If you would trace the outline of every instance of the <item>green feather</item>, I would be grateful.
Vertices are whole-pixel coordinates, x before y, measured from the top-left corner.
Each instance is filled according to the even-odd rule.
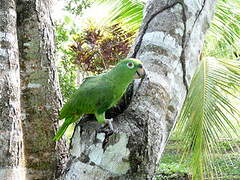
[[[68,127],[71,123],[68,123],[66,120],[68,119],[66,119],[62,126],[61,127],[56,134],[53,139],[54,141],[58,141],[63,135],[67,129]],[[72,117],[69,118],[72,119]]]
[[[65,118],[65,120],[61,127],[60,128],[57,132],[53,139],[54,141],[58,141],[63,135],[67,129],[70,124],[73,123],[78,120],[81,115],[77,116],[72,116]]]

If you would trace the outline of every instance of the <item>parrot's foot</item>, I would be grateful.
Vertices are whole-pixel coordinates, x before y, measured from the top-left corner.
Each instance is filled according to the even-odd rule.
[[[106,123],[101,125],[97,130],[98,133],[105,133],[109,134],[109,135],[114,133],[114,131],[112,123],[113,119],[106,119]],[[106,129],[106,125],[108,125],[110,129],[110,131],[107,127]]]
[[[109,126],[112,131],[114,132],[113,126],[112,123],[113,119],[112,118],[110,119],[106,119],[106,124],[107,122]]]

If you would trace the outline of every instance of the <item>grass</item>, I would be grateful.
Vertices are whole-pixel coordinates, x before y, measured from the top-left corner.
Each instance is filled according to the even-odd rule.
[[[189,159],[185,159],[181,161],[181,152],[179,148],[178,140],[174,139],[170,139],[165,149],[165,151],[162,157],[158,171],[157,179],[160,180],[190,180],[191,176],[189,164],[190,160]],[[226,139],[225,139],[218,143],[221,145],[223,151],[219,154],[216,154],[216,158],[214,161],[218,166],[220,170],[221,168],[222,173],[217,175],[219,176],[214,180],[239,180],[240,178],[240,150],[236,145],[236,144],[240,146],[240,140],[232,140],[230,141]],[[234,149],[235,153],[231,150]]]

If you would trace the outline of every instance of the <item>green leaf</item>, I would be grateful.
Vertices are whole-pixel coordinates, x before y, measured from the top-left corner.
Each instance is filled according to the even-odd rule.
[[[221,0],[217,1],[216,10],[213,21],[212,22],[209,30],[206,37],[205,42],[204,55],[206,56],[223,57],[230,57],[230,58],[234,57],[234,54],[240,54],[240,1],[236,0],[230,0],[226,1]]]
[[[184,144],[183,158],[191,156],[192,178],[195,179],[204,179],[204,177],[212,178],[221,171],[213,162],[215,155],[221,151],[218,144],[222,137],[226,137],[231,138],[239,136],[240,130],[239,120],[240,114],[238,106],[240,102],[239,98],[237,98],[236,93],[240,95],[240,86],[239,82],[240,76],[240,62],[236,60],[217,60],[212,58],[202,60],[193,78],[190,86],[188,95],[183,107],[175,130],[177,134],[181,135],[182,139],[182,144]],[[238,103],[232,104],[233,99]]]

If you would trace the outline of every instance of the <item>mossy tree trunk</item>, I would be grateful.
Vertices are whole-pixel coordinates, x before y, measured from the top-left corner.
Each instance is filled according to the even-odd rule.
[[[54,135],[58,121],[58,111],[61,105],[61,96],[58,82],[58,78],[54,61],[54,56],[55,50],[53,24],[51,17],[51,10],[52,4],[51,0],[42,0],[38,1],[34,0],[17,0],[17,14],[18,18],[17,22],[18,30],[20,59],[21,77],[21,106],[23,126],[23,132],[26,172],[26,177],[32,179],[54,179],[57,169],[63,169],[62,165],[64,165],[66,148],[62,141],[56,143],[52,139]]]
[[[2,180],[7,178],[12,179],[16,179],[23,176],[21,173],[21,168],[23,161],[23,150],[22,131],[20,117],[20,83],[19,68],[18,47],[17,43],[16,20],[17,19],[16,12],[16,5],[14,0],[1,0],[0,5],[0,179]]]
[[[190,82],[198,64],[205,33],[208,28],[214,11],[215,1],[166,0],[152,0],[147,3],[144,19],[139,35],[133,48],[130,56],[141,59],[144,63],[147,74],[138,92],[132,98],[132,102],[125,112],[114,118],[113,126],[117,129],[117,133],[112,134],[104,133],[98,133],[94,130],[99,126],[93,121],[82,121],[77,125],[72,139],[71,154],[71,160],[63,178],[68,180],[87,179],[155,179],[157,170],[160,159],[165,147],[170,132],[177,118],[187,94]]]

